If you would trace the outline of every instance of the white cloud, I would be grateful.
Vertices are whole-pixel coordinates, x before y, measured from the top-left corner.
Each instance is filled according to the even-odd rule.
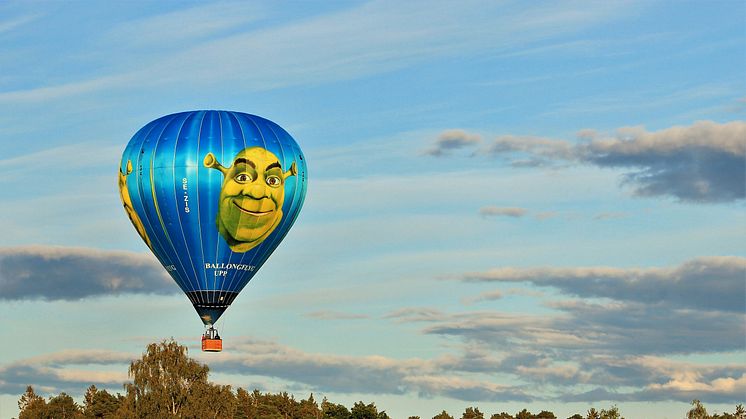
[[[28,384],[49,393],[56,393],[63,391],[73,394],[81,394],[90,384],[95,384],[100,387],[113,388],[120,388],[127,379],[127,364],[137,356],[121,352],[93,349],[88,350],[70,350],[22,359],[6,364],[0,364],[0,394],[21,395]],[[118,370],[108,370],[75,368],[70,366],[87,367],[116,366]]]
[[[74,300],[105,295],[115,295],[131,293],[145,293],[168,294],[179,292],[179,288],[152,256],[133,252],[49,246],[0,247],[0,300],[18,300],[33,299],[56,300]]]
[[[684,202],[706,203],[735,201],[746,197],[746,121],[735,121],[722,124],[710,121],[701,121],[689,126],[676,126],[657,131],[648,131],[642,127],[621,127],[613,136],[604,136],[592,130],[582,130],[577,135],[584,141],[576,143],[558,139],[507,135],[499,136],[479,153],[490,155],[505,155],[513,158],[512,164],[519,166],[539,166],[553,164],[589,164],[601,167],[617,167],[632,170],[624,175],[624,182],[633,185],[635,194],[643,196],[673,196]]]
[[[467,147],[472,147],[478,145],[482,140],[481,135],[469,133],[463,130],[455,129],[445,131],[439,134],[435,142],[431,148],[425,151],[425,154],[435,156],[439,156],[447,154],[455,150]]]
[[[746,295],[746,284],[744,280],[746,273],[746,258],[731,256],[703,257],[688,261],[676,267],[662,268],[573,267],[569,268],[518,268],[508,267],[498,268],[482,273],[472,273],[464,275],[462,279],[468,281],[503,282],[528,282],[536,285],[556,287],[566,293],[582,297],[604,297],[618,300],[642,302],[654,304],[662,303],[677,307],[742,312],[746,311],[746,307],[743,296]]]

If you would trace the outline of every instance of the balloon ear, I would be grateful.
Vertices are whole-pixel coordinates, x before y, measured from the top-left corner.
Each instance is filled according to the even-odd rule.
[[[209,152],[208,152],[203,161],[204,166],[208,168],[213,168],[219,170],[224,175],[227,173],[228,169],[227,169],[219,163],[213,153]]]
[[[294,161],[291,165],[290,169],[283,174],[283,178],[286,179],[291,176],[297,175],[297,167],[295,162]]]

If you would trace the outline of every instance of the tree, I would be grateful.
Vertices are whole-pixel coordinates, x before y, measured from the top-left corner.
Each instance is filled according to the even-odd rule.
[[[27,386],[25,393],[21,397],[18,402],[19,411],[19,419],[30,419],[43,417],[46,411],[46,401],[35,393],[32,386]]]
[[[173,340],[164,341],[159,344],[149,344],[141,359],[133,361],[129,368],[129,374],[133,379],[133,383],[126,384],[125,388],[135,405],[135,412],[138,417],[161,416],[166,413],[172,416],[178,416],[185,404],[196,383],[206,383],[209,367],[187,357],[187,347],[180,345]]]
[[[194,384],[186,401],[183,416],[208,419],[231,418],[235,415],[237,408],[237,400],[233,393],[230,385],[218,385],[207,382],[198,382]]]
[[[351,413],[344,405],[332,403],[325,399],[322,402],[321,408],[323,413],[323,419],[351,419]]]
[[[617,407],[616,406],[612,406],[609,410],[602,409],[600,413],[600,419],[622,419],[619,411]]]
[[[253,394],[248,392],[242,388],[238,388],[236,395],[237,405],[237,409],[233,419],[251,419],[256,418],[257,414],[256,413],[256,400]]]
[[[63,392],[58,395],[51,398],[47,404],[46,409],[46,417],[50,418],[69,419],[75,418],[78,419],[83,417],[82,410],[78,404],[74,401],[72,397]]]
[[[519,412],[516,413],[515,418],[516,419],[533,419],[533,414],[532,416],[531,412],[524,408],[524,409]]]
[[[149,345],[141,358],[132,362],[129,368],[129,374],[134,382],[125,384],[126,394],[115,416],[123,418],[160,418],[187,417],[203,418],[232,417],[236,410],[237,402],[230,387],[212,384],[207,381],[209,369],[208,367],[188,357],[188,349],[171,339]]]
[[[734,416],[738,419],[746,419],[746,409],[742,404],[738,404],[734,413]]]
[[[600,415],[598,411],[597,412],[595,408],[592,408],[587,411],[586,419],[600,419]]]
[[[409,416],[408,419],[420,419],[420,417],[418,416]]]
[[[686,417],[688,419],[707,419],[709,417],[705,408],[699,400],[695,399],[690,404],[694,407],[688,411]]]
[[[354,403],[353,407],[350,409],[351,417],[353,419],[377,419],[378,415],[377,409],[374,403],[365,404],[361,401]]]
[[[502,412],[498,414],[494,414],[489,418],[492,419],[513,419],[515,418],[511,415],[505,412]]]
[[[568,419],[584,419],[583,416],[577,413],[567,418]]]
[[[303,419],[320,419],[322,414],[321,410],[320,410],[318,405],[314,399],[312,392],[307,400],[301,400],[300,405],[298,409],[299,417]]]
[[[477,408],[468,407],[462,415],[462,419],[484,419],[484,414]]]
[[[553,412],[542,410],[541,412],[535,415],[534,416],[535,419],[557,419]]]
[[[105,390],[98,390],[95,385],[91,385],[87,390],[84,396],[83,415],[87,418],[99,418],[106,419],[115,417],[117,411],[121,406],[123,398],[121,395],[114,396]]]
[[[455,419],[450,415],[449,415],[444,409],[443,411],[432,418],[433,419]]]

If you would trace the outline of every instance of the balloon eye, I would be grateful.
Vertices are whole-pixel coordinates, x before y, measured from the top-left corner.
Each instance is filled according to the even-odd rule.
[[[236,176],[235,176],[234,180],[239,183],[246,183],[252,181],[251,176],[245,173],[241,173]]]
[[[266,182],[269,186],[276,187],[280,185],[281,183],[281,181],[279,177],[274,175],[272,176],[267,177]]]

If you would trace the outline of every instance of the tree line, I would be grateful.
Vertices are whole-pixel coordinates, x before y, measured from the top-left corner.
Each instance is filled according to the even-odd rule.
[[[82,405],[75,402],[73,398],[64,392],[46,399],[36,394],[32,386],[28,387],[17,403],[20,410],[18,419],[170,419],[174,418],[217,419],[392,419],[384,410],[379,410],[374,403],[355,402],[351,408],[324,398],[318,403],[312,393],[307,399],[297,400],[288,393],[263,393],[257,390],[250,392],[242,388],[233,389],[230,385],[220,385],[208,381],[209,367],[188,357],[187,348],[172,340],[150,344],[141,358],[130,363],[128,372],[132,381],[124,385],[124,394],[113,394],[92,384],[86,391]],[[496,413],[488,417],[476,407],[469,407],[461,414],[460,419],[559,419],[554,413],[544,410],[536,414],[524,409],[512,415],[506,412]],[[739,404],[733,414],[728,413],[709,415],[700,401],[695,400],[685,419],[746,419],[746,410]],[[616,406],[598,411],[593,407],[583,414],[577,413],[566,419],[624,419]],[[431,419],[457,419],[444,410]],[[418,415],[407,419],[421,419]]]

